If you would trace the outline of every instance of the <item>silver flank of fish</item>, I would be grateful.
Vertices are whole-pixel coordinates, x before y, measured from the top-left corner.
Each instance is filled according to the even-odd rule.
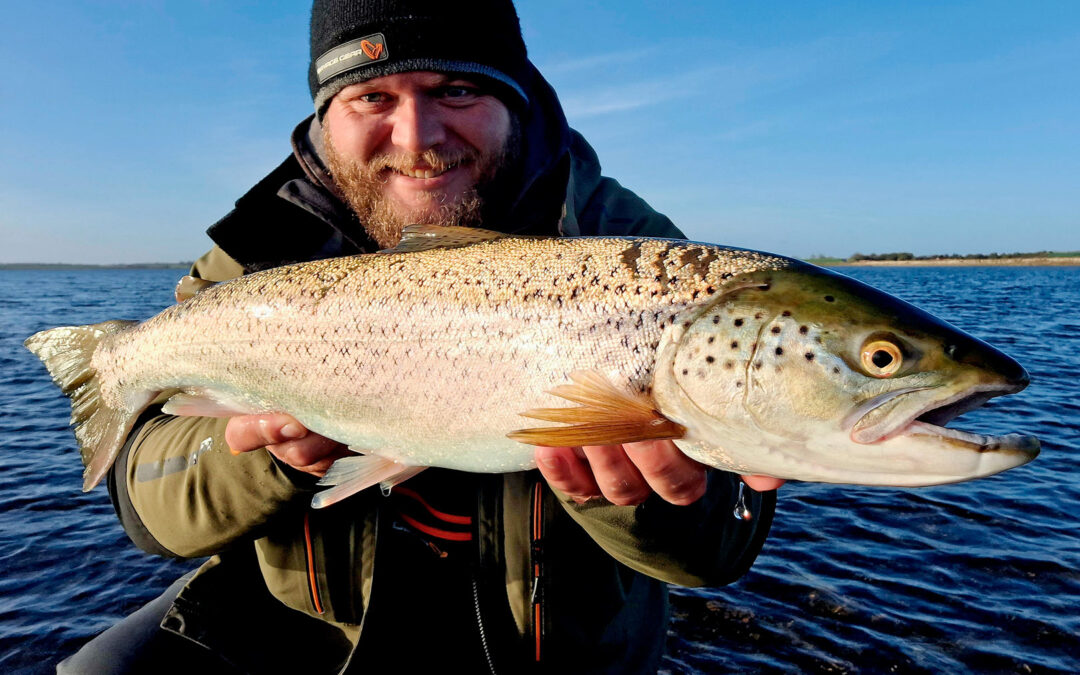
[[[683,241],[636,238],[522,238],[448,228],[412,228],[399,250],[275,268],[206,288],[139,325],[117,322],[44,331],[26,341],[69,395],[87,467],[86,489],[102,479],[138,414],[163,390],[182,390],[167,409],[186,414],[290,413],[311,430],[398,466],[380,474],[382,480],[404,467],[436,466],[476,472],[508,472],[533,467],[533,442],[614,442],[678,435],[684,451],[717,467],[791,478],[877,484],[923,484],[972,478],[1021,464],[1034,456],[1038,444],[1028,437],[999,440],[1002,452],[942,441],[945,435],[912,427],[941,397],[920,402],[903,424],[893,420],[881,437],[852,440],[858,423],[871,415],[893,398],[914,397],[913,384],[968,401],[973,387],[982,386],[985,397],[1022,389],[1027,374],[1010,358],[899,301],[838,275],[781,256]],[[891,331],[935,376],[911,373],[912,381],[894,382],[860,373],[849,352],[881,331]],[[969,467],[921,469],[919,458],[947,447],[959,457],[964,453],[996,457]],[[800,360],[754,366],[767,346],[775,357],[782,341]],[[964,368],[928,353],[964,348]],[[881,446],[851,460],[838,456],[860,446]],[[811,299],[832,294],[841,304]],[[622,420],[623,405],[638,411]],[[889,453],[906,456],[899,464],[888,459]],[[845,320],[854,335],[843,336]]]

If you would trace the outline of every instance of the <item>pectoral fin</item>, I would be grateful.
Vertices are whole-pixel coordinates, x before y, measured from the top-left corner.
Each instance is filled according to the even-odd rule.
[[[224,393],[209,389],[191,388],[176,394],[167,400],[163,406],[163,410],[166,414],[182,416],[227,417],[268,412],[264,409],[255,407],[248,403],[240,400],[231,398]]]
[[[576,407],[535,409],[520,413],[524,417],[568,425],[517,430],[507,435],[511,439],[531,445],[552,446],[608,445],[647,440],[682,438],[686,430],[657,411],[651,399],[642,395],[631,395],[615,387],[602,375],[593,371],[575,371],[569,375],[573,383],[557,387],[548,393],[580,405]]]
[[[336,460],[327,472],[317,483],[322,486],[333,486],[314,495],[311,506],[317,509],[329,506],[373,485],[380,484],[384,491],[424,470],[426,466],[411,466],[373,455],[359,455],[354,457],[346,457]]]

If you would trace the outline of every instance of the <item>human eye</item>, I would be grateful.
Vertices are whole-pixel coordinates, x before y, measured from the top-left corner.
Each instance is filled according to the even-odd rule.
[[[439,88],[437,95],[440,99],[453,104],[462,104],[469,103],[485,94],[476,86],[465,84],[448,84]]]
[[[388,99],[385,93],[375,91],[377,92],[371,92],[361,93],[355,96],[354,100],[361,103],[374,104],[384,103]]]

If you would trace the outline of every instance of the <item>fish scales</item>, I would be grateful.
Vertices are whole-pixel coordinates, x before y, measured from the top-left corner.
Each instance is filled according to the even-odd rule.
[[[663,327],[689,306],[706,302],[740,273],[788,266],[790,261],[765,255],[662,240],[505,238],[461,248],[334,259],[273,269],[210,288],[102,345],[93,361],[106,382],[137,382],[152,389],[196,386],[226,391],[254,410],[287,410],[312,430],[388,456],[476,471],[512,470],[531,467],[532,453],[526,446],[490,434],[492,428],[509,431],[523,426],[520,411],[567,404],[544,392],[566,381],[569,371],[595,369],[626,390],[647,391]],[[101,390],[109,405],[124,406],[122,386]]]
[[[684,454],[716,468],[795,479],[875,485],[930,485],[978,478],[1021,465],[1038,455],[1038,439],[1018,434],[987,436],[944,427],[948,421],[996,396],[1018,392],[1028,384],[1028,373],[1009,356],[910,305],[840,274],[771,254],[682,241],[641,238],[551,238],[511,236],[467,228],[408,227],[401,244],[389,252],[311,262],[268,270],[208,287],[194,279],[177,289],[184,301],[141,323],[115,321],[41,331],[25,341],[72,400],[74,431],[84,451],[84,490],[101,480],[141,411],[162,391],[179,391],[164,408],[178,414],[290,413],[308,428],[366,454],[337,460],[324,480],[336,486],[317,495],[312,504],[325,506],[371,484],[403,479],[425,465],[490,473],[532,468],[535,445],[590,445],[672,437]]]

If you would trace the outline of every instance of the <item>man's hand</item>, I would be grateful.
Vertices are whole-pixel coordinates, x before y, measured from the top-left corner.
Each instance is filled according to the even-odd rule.
[[[538,467],[550,485],[580,502],[603,495],[609,502],[618,505],[634,505],[643,503],[653,491],[667,501],[677,505],[688,505],[698,500],[705,492],[707,467],[686,456],[669,439],[608,446],[564,447],[537,447],[536,454]],[[783,480],[765,476],[743,476],[744,483],[756,491],[773,490],[783,484]]]
[[[225,441],[234,455],[264,447],[278,459],[296,470],[316,476],[321,478],[336,459],[352,454],[344,445],[309,431],[289,415],[275,413],[231,417],[226,426]]]

